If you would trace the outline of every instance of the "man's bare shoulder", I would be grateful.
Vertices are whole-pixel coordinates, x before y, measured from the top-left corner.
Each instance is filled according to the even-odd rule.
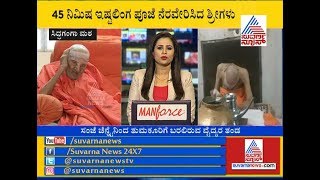
[[[240,78],[243,83],[249,83],[249,74],[247,69],[245,68],[240,67],[239,70],[239,74]]]
[[[219,71],[223,71],[231,64],[227,63],[220,63],[219,65],[218,63],[217,70]]]
[[[240,75],[248,75],[248,70],[247,69],[242,67],[238,67]]]

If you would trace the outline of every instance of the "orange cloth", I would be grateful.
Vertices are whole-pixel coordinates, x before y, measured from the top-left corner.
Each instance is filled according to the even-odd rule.
[[[279,125],[279,123],[277,119],[270,113],[264,113],[263,118],[264,116],[264,124],[267,126]]]
[[[94,65],[99,71],[102,75],[103,81],[103,88],[107,93],[111,95],[115,95],[121,92],[121,56],[122,52],[121,43],[121,29],[99,29],[98,32],[97,40],[87,41],[89,40],[76,40],[56,41],[53,52],[51,53],[50,62],[60,61],[61,56],[66,49],[75,44],[81,44],[85,46],[89,50],[90,54],[90,63]]]
[[[224,95],[228,93],[235,93],[237,97],[237,106],[241,106],[246,100],[246,96],[244,87],[239,88],[235,90],[228,90],[222,87],[220,87],[220,91],[221,95]],[[264,113],[263,116],[264,120],[264,124],[267,126],[275,125],[279,125],[279,123],[277,119],[270,113]]]
[[[64,113],[59,122],[59,125],[120,125],[121,121],[121,104],[110,95],[104,91],[102,87],[103,83],[102,76],[95,66],[90,63],[88,63],[85,71],[79,79],[75,80],[68,78],[65,72],[59,78],[53,90],[52,95],[57,98],[62,102]],[[60,65],[60,61],[57,61],[44,66],[38,76],[38,91],[54,76]]]
[[[236,100],[237,106],[241,106],[241,108],[246,100],[245,88],[243,87],[237,88],[239,89],[232,90],[228,90],[222,87],[220,87],[220,94],[223,96],[228,93],[235,93],[237,98]]]

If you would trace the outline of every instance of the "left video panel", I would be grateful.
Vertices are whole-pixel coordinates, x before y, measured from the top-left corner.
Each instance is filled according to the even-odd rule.
[[[37,29],[37,105],[37,125],[60,125],[67,126],[90,125],[121,125],[121,55],[121,29],[93,29],[96,36],[95,40],[87,40],[76,38],[65,40],[49,40],[52,35],[52,29]],[[67,36],[71,32],[61,31],[58,34]]]

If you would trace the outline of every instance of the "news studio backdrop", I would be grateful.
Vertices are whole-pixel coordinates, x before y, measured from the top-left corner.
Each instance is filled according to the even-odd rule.
[[[49,64],[56,55],[56,43],[65,42],[66,44],[79,41],[95,44],[102,35],[105,43],[101,46],[92,45],[98,49],[93,55],[100,59],[93,62],[98,69],[102,67],[103,74],[112,74],[111,82],[119,86],[121,109],[121,125],[113,126],[60,126],[58,121],[37,126],[37,175],[40,179],[48,177],[174,177],[283,177],[282,76],[282,30],[283,24],[282,1],[164,1],[127,1],[38,1],[38,60],[38,75],[45,64]],[[180,47],[181,69],[191,72],[196,98],[196,123],[191,126],[190,101],[169,102],[135,101],[132,106],[133,125],[129,125],[126,112],[130,86],[134,72],[139,69],[146,68],[147,54],[151,38],[163,30],[171,33],[177,40]],[[219,105],[232,115],[231,123],[211,124],[213,120],[217,122],[228,116],[222,114],[212,117],[212,107],[218,107],[209,95],[215,84],[217,67],[220,63],[232,63],[247,70],[254,99],[254,107],[241,109],[235,105],[231,106]],[[109,52],[103,50],[114,42],[110,35],[117,40],[119,48],[112,48]],[[106,83],[108,94],[118,91]],[[187,112],[179,119],[173,116],[183,111]],[[243,123],[237,123],[237,117],[241,117]],[[234,96],[228,96],[230,101],[235,102]],[[165,107],[166,111],[158,111],[160,106]],[[109,53],[113,53],[112,58],[106,58]],[[144,113],[152,116],[146,117],[140,115]],[[97,51],[103,58],[98,57]]]
[[[186,28],[149,29],[145,28],[140,28],[138,29],[132,28],[121,29],[122,49],[122,113],[122,125],[128,125],[128,118],[126,112],[130,87],[133,77],[134,71],[139,69],[146,68],[147,53],[149,49],[149,43],[151,43],[153,37],[157,34],[161,32],[168,32],[173,35],[176,39],[178,43],[180,52],[179,52],[181,59],[181,69],[188,71],[192,73],[192,80],[195,91],[196,98],[197,100],[198,78],[198,60],[197,56],[198,52],[198,29]]]

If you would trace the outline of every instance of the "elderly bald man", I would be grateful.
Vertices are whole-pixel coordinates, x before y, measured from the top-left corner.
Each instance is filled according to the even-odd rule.
[[[44,66],[38,76],[38,94],[45,94],[54,96],[62,102],[64,112],[62,117],[60,118],[59,125],[120,125],[121,121],[121,104],[117,101],[113,99],[113,97],[103,90],[102,86],[103,82],[101,73],[99,71],[94,65],[89,62],[90,58],[90,53],[84,45],[79,44],[75,44],[64,51],[59,61],[50,63],[50,64]]]
[[[250,83],[249,74],[247,70],[247,69],[238,66],[232,63],[222,63],[217,66],[216,79],[214,89],[210,91],[211,96],[215,97],[220,96],[222,96],[228,93],[235,93],[237,97],[237,106],[241,108],[247,107],[249,104],[253,96],[252,93]]]

